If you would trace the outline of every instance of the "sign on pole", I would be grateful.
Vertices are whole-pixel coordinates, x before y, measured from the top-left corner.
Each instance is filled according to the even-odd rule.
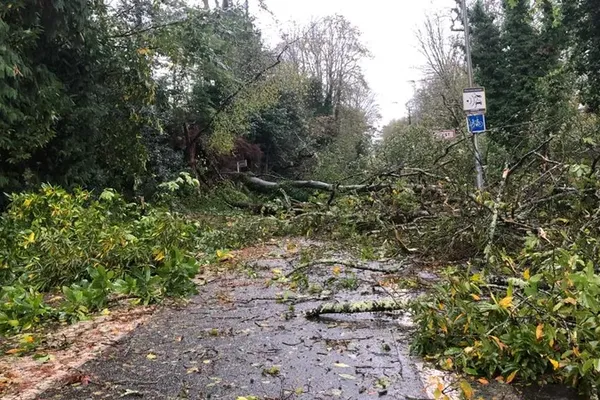
[[[242,167],[245,168],[249,167],[248,166],[247,160],[245,159],[242,161],[237,161],[237,170],[238,174],[240,172]]]
[[[466,113],[477,113],[486,111],[486,103],[485,90],[482,88],[468,88],[463,90],[463,108]]]
[[[456,138],[456,131],[454,130],[444,130],[436,132],[435,131],[434,135],[436,139],[443,140],[451,140],[455,138]]]
[[[478,134],[486,132],[486,125],[485,114],[481,113],[479,114],[473,114],[467,116],[467,121],[468,129],[471,134]]]

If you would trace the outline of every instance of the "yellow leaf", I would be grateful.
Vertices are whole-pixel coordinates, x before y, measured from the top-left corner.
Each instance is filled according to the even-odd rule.
[[[27,240],[30,244],[31,243],[35,242],[35,233],[33,232],[31,232],[28,237]]]
[[[574,347],[576,348],[573,348],[573,354],[578,357],[582,356],[581,355],[580,351],[579,351],[578,347]]]
[[[476,301],[480,301],[480,296],[479,296],[475,294],[471,294],[471,297]]]
[[[530,278],[530,269],[526,269],[523,274],[525,280],[529,280]]]
[[[297,245],[294,243],[291,242],[286,245],[286,250],[291,253],[296,253],[298,250]]]
[[[147,48],[141,48],[137,50],[138,54],[141,55],[145,55],[149,53],[151,51]]]
[[[33,336],[29,335],[25,335],[27,336],[23,337],[23,342],[27,343],[31,344],[29,343],[34,343],[35,340]]]
[[[501,350],[503,350],[507,348],[507,346],[502,342],[501,342],[499,338],[495,336],[490,336],[496,343]]]
[[[536,338],[538,341],[542,339],[544,334],[543,333],[544,324],[541,323],[537,326],[536,331]]]
[[[158,357],[154,354],[152,353],[148,353],[150,354],[147,354],[146,358],[150,360],[153,360],[157,358]]]
[[[229,252],[221,250],[217,250],[216,253],[218,260],[222,262],[232,260],[233,258],[233,254],[232,256]]]
[[[335,266],[332,271],[333,271],[333,274],[338,275],[341,273],[341,267],[339,266]]]
[[[517,370],[513,372],[506,378],[506,383],[508,384],[512,382],[515,378],[517,374],[518,370]]]
[[[448,330],[445,324],[442,324],[440,328],[443,332],[447,334],[448,332]]]
[[[103,311],[102,309],[101,314],[105,316],[110,314],[110,310],[107,308],[103,309]]]
[[[507,309],[510,307],[512,307],[512,303],[513,297],[511,296],[506,296],[506,297],[501,300],[500,300],[499,304],[502,308]]]
[[[12,355],[17,354],[23,351],[23,349],[18,348],[14,348],[9,350],[8,350],[4,353],[7,354]]]
[[[473,397],[474,392],[470,384],[465,380],[464,380],[460,382],[460,388],[466,400],[471,400]]]
[[[564,300],[564,303],[568,303],[569,304],[575,305],[577,304],[577,300],[573,298],[569,297]]]
[[[479,377],[478,382],[483,385],[488,385],[489,383],[489,381],[485,378],[480,378]]]
[[[32,199],[26,199],[23,204],[25,208],[29,208],[32,202]]]
[[[154,256],[154,260],[158,262],[163,261],[165,257],[165,253],[161,250],[159,250]]]
[[[549,360],[552,365],[554,369],[555,370],[559,369],[559,362],[555,360],[549,358]]]

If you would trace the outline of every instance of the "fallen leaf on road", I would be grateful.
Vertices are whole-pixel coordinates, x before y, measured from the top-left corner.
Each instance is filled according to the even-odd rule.
[[[54,359],[54,356],[46,354],[35,354],[32,358],[41,363],[45,363],[50,361]]]
[[[336,363],[333,365],[339,368],[350,368],[350,366],[342,363]]]
[[[156,355],[152,353],[148,353],[146,357],[147,359],[152,360],[156,359],[157,357]]]
[[[143,397],[143,394],[140,392],[136,390],[126,389],[124,393],[120,396],[121,398],[129,396],[132,396]]]

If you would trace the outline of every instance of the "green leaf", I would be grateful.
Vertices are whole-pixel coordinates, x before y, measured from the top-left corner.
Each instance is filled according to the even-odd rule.
[[[462,353],[463,350],[461,348],[454,347],[447,349],[444,353],[444,355],[448,356],[455,355]]]

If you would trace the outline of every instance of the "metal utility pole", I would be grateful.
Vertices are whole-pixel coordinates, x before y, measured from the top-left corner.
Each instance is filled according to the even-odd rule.
[[[471,53],[471,49],[470,32],[468,14],[467,4],[466,0],[461,0],[463,21],[465,37],[465,47],[469,87],[474,87],[474,77]],[[481,156],[479,148],[478,138],[478,134],[473,134],[473,141],[475,153],[475,165],[477,174],[476,181],[477,190],[482,190],[484,185],[483,168]]]

